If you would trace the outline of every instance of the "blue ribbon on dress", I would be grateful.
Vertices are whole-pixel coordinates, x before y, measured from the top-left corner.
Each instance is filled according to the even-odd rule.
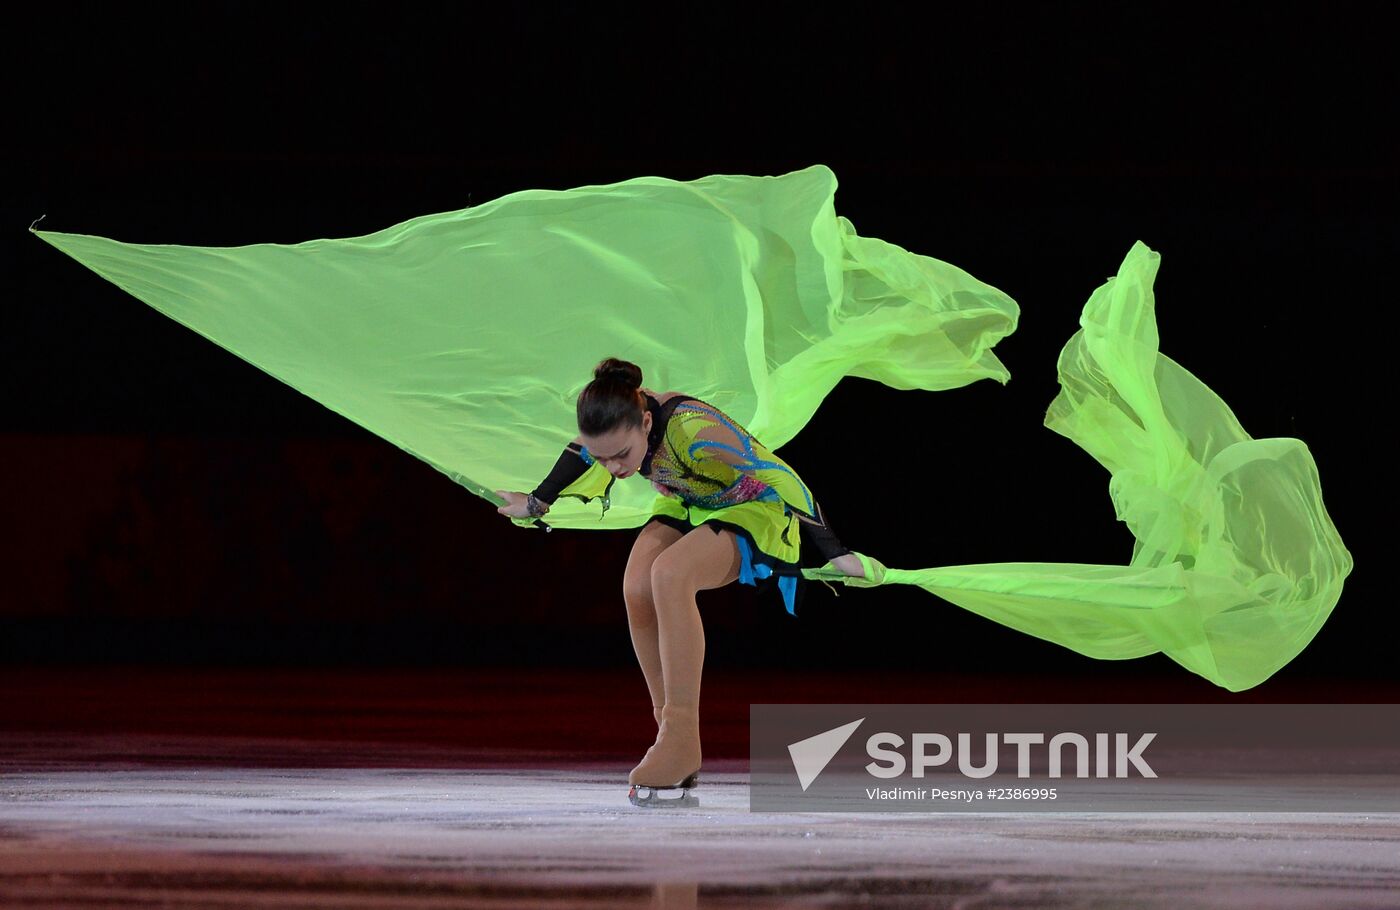
[[[752,558],[752,552],[746,537],[736,534],[735,537],[740,550],[742,562],[738,580],[742,583],[757,587],[755,578],[769,578],[772,574],[771,566],[761,563],[754,565]],[[784,600],[787,612],[795,617],[795,595],[797,580],[795,576],[789,575],[778,579],[778,586]]]

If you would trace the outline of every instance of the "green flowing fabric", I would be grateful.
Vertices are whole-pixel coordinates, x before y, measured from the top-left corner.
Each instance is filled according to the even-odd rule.
[[[1295,438],[1252,439],[1225,403],[1192,374],[1159,351],[1153,285],[1161,256],[1137,241],[1114,276],[1092,294],[1057,364],[1061,390],[1048,409],[1044,425],[1080,445],[1110,472],[1109,494],[1118,515],[1136,539],[1126,566],[1020,562],[905,570],[888,568],[861,553],[867,576],[854,578],[828,568],[804,570],[804,576],[868,587],[889,583],[912,584],[995,621],[1096,658],[1126,660],[1160,651],[1186,668],[1234,692],[1258,685],[1295,657],[1311,641],[1336,604],[1353,562],[1324,506],[1316,466],[1307,445]]]
[[[463,487],[498,506],[494,489],[532,490],[576,433],[574,404],[598,360],[615,355],[642,365],[649,388],[682,390],[718,405],[774,450],[795,436],[843,375],[869,378],[899,389],[950,390],[984,378],[1010,381],[992,347],[1015,329],[1020,309],[1009,296],[950,264],[859,234],[834,208],[835,174],[821,164],[780,176],[715,175],[687,182],[653,176],[562,190],[526,190],[466,209],[419,217],[362,237],[226,247],[126,243],[89,235],[34,230],[38,236],[146,303],[443,472]],[[832,569],[804,569],[805,576],[865,585],[914,583],[979,614],[1098,658],[1135,657],[1158,650],[1227,689],[1254,686],[1301,651],[1335,603],[1351,561],[1324,512],[1312,459],[1299,440],[1250,440],[1218,397],[1158,352],[1150,289],[1157,256],[1138,243],[1117,279],[1095,294],[1060,363],[1063,392],[1046,420],[1109,467],[1113,500],[1138,541],[1129,567],[1019,563],[898,571],[860,553],[868,578],[852,578]],[[609,506],[560,499],[545,519],[550,527],[635,528],[650,517],[656,493],[642,478],[614,484]]]
[[[600,359],[614,355],[641,365],[648,387],[700,396],[736,418],[772,450],[792,439],[843,376],[861,376],[901,389],[950,389],[989,377],[1006,384],[1010,376],[991,348],[1014,330],[1020,311],[1011,297],[949,264],[864,236],[834,210],[835,174],[822,164],[777,177],[716,175],[688,182],[647,176],[606,185],[516,192],[471,208],[419,217],[362,237],[228,247],[131,244],[94,236],[35,230],[38,236],[156,309],[442,471],[463,486],[499,506],[495,489],[533,490],[576,434],[576,401]],[[557,502],[544,521],[555,528],[636,528],[650,515],[657,492],[640,476],[614,484],[606,514],[597,503]]]

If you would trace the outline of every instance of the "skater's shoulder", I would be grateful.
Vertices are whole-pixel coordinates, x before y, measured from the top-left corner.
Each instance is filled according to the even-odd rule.
[[[671,391],[664,393],[656,393],[643,389],[654,403],[647,405],[667,417],[679,411],[709,410],[713,407],[702,400],[680,391]]]
[[[670,391],[663,393],[657,393],[648,389],[643,389],[643,392],[649,395],[657,400],[658,404],[664,405],[671,400],[677,398],[689,398],[684,393],[677,391]]]
[[[686,425],[701,424],[711,422],[722,418],[722,414],[717,407],[702,399],[688,395],[678,394],[670,400],[669,410],[674,414],[684,415]]]
[[[671,423],[679,423],[683,428],[683,432],[693,440],[702,440],[744,446],[752,437],[745,427],[717,406],[695,397],[676,402],[675,412],[682,418]]]

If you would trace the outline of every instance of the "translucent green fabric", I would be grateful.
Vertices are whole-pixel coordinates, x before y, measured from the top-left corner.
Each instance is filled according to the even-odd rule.
[[[724,409],[773,450],[793,438],[844,375],[865,377],[902,389],[952,389],[989,376],[1005,384],[1010,374],[990,349],[1016,326],[1019,308],[1007,295],[953,266],[856,233],[850,221],[834,214],[835,174],[821,164],[778,177],[716,175],[689,182],[646,176],[608,185],[516,192],[471,208],[419,217],[363,237],[221,248],[132,244],[93,236],[43,231],[34,233],[141,300],[447,474],[467,489],[499,505],[494,489],[532,490],[576,433],[576,400],[602,358],[615,355],[641,365],[647,387],[698,396]],[[643,477],[614,484],[610,509],[563,501],[550,510],[546,523],[563,528],[629,528],[649,515],[656,493]]]
[[[1161,256],[1138,241],[1115,276],[1093,293],[1058,361],[1060,392],[1050,406],[1044,424],[1082,447],[1112,473],[1108,490],[1118,517],[1135,536],[1132,556],[1127,566],[1021,562],[900,570],[863,556],[867,578],[850,577],[829,568],[804,570],[804,576],[869,587],[885,583],[914,584],[990,619],[1096,658],[1123,659],[1161,652],[1188,669],[1234,692],[1258,685],[1295,657],[1313,638],[1337,602],[1353,563],[1324,507],[1316,465],[1305,443],[1295,438],[1252,439],[1225,403],[1198,379],[1158,350],[1153,284]]]
[[[796,435],[842,376],[861,376],[901,389],[950,390],[984,378],[1010,380],[991,348],[1015,329],[1020,309],[1006,294],[947,263],[865,236],[834,211],[835,174],[816,165],[778,177],[716,175],[685,182],[655,176],[565,190],[526,190],[467,209],[419,217],[364,237],[221,248],[126,243],[95,236],[35,230],[35,234],[143,301],[424,461],[497,506],[494,489],[532,490],[575,434],[575,400],[603,356],[638,362],[651,389],[678,389],[718,405],[774,450]],[[1233,690],[1259,683],[1303,648],[1335,603],[1351,561],[1326,517],[1308,449],[1298,440],[1250,440],[1215,395],[1158,352],[1149,291],[1157,256],[1138,244],[1118,279],[1096,293],[1060,362],[1064,390],[1046,422],[1084,447],[1114,473],[1110,493],[1139,543],[1128,567],[1021,563],[889,571],[865,555],[871,580],[818,569],[803,574],[867,585],[880,581],[917,584],[977,613],[1099,658],[1131,657],[1158,651]],[[609,508],[561,499],[545,518],[555,528],[637,527],[650,515],[656,493],[642,477],[614,484]]]

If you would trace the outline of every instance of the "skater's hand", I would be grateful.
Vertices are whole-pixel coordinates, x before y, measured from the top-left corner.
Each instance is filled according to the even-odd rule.
[[[875,587],[885,583],[888,570],[878,559],[856,552],[841,555],[821,568],[805,568],[800,571],[805,578],[824,581],[838,581],[853,587]],[[855,558],[863,570],[858,576],[848,572],[841,567],[842,561]]]
[[[864,577],[865,574],[864,569],[858,557],[853,553],[847,553],[836,557],[829,561],[829,564],[839,569],[849,576]]]
[[[514,491],[496,490],[497,495],[506,500],[506,505],[496,508],[499,514],[512,518],[531,518],[528,508],[528,494]]]

